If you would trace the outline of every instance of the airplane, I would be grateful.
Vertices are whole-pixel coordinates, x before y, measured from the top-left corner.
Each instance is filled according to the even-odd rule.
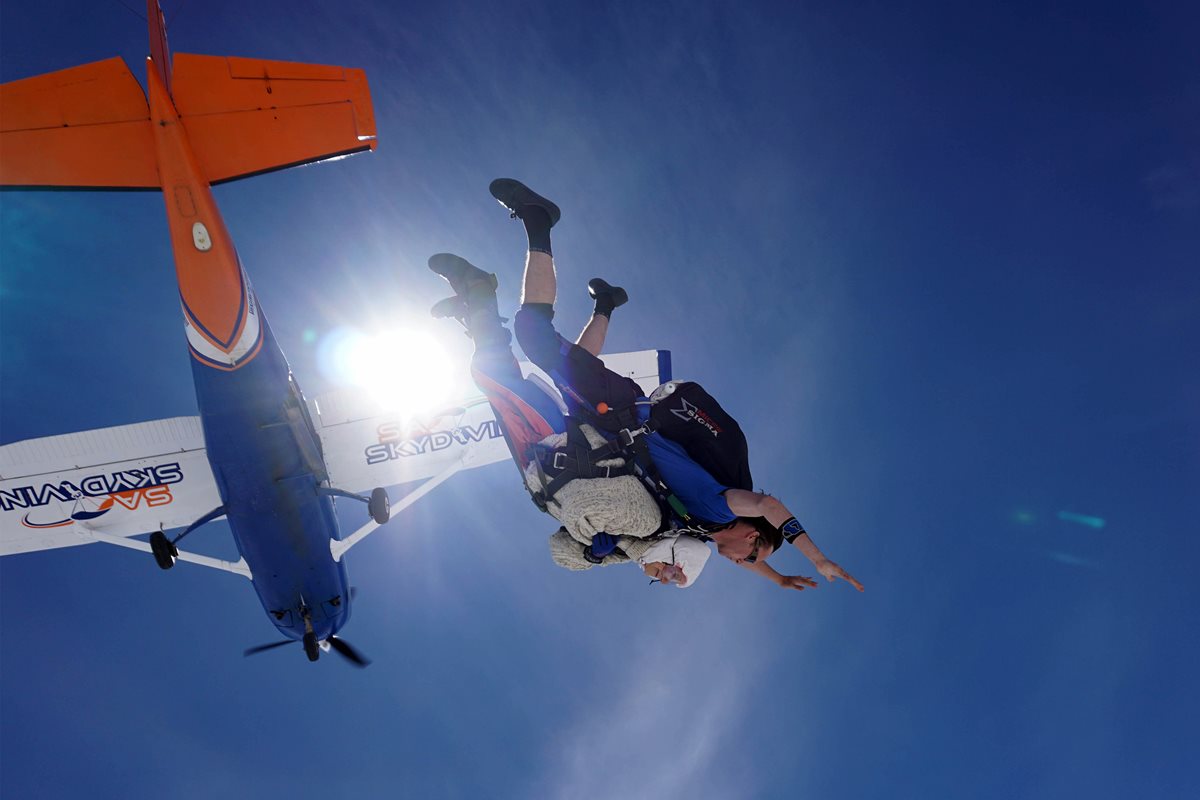
[[[159,0],[147,0],[150,52],[145,93],[123,60],[118,57],[0,85],[0,189],[157,190],[163,192],[199,414],[0,445],[0,556],[99,542],[149,552],[162,570],[182,560],[250,578],[268,618],[285,639],[245,650],[248,655],[299,641],[310,662],[332,649],[359,667],[370,663],[338,635],[350,617],[353,598],[343,557],[347,551],[455,473],[510,458],[491,408],[481,394],[415,422],[351,389],[309,400],[304,396],[263,312],[213,198],[210,186],[258,174],[374,150],[378,141],[369,89],[362,69],[169,52]],[[604,356],[609,367],[638,381],[648,392],[670,377],[669,352],[652,350]],[[178,549],[179,542],[199,527],[224,517],[241,558],[232,562]],[[336,497],[365,502],[370,519],[343,539],[335,511]],[[385,487],[424,481],[393,507]],[[524,372],[560,402],[547,377],[526,363]]]

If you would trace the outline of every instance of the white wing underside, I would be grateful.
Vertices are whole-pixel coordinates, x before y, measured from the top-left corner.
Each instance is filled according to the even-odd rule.
[[[222,504],[205,452],[199,417],[183,417],[15,442],[0,447],[0,555],[72,546],[185,526]],[[510,455],[483,394],[471,396],[442,413],[414,420],[371,406],[358,391],[339,391],[308,401],[333,487],[360,492],[423,480],[431,482],[392,506],[399,510],[457,471],[506,460]],[[609,368],[637,380],[647,394],[659,384],[659,350],[604,356]],[[527,363],[522,368],[562,405],[547,376]],[[338,556],[374,529],[369,525],[337,545]]]
[[[89,530],[124,537],[187,525],[221,503],[205,453],[199,417],[182,417],[17,442],[0,447],[0,555],[86,544],[93,540],[80,533]]]

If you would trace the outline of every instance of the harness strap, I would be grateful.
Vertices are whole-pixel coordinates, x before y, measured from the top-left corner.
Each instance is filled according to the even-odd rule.
[[[679,530],[707,541],[709,531],[703,524],[691,517],[685,506],[664,481],[650,454],[646,436],[657,431],[661,424],[652,418],[642,422],[638,419],[637,404],[650,402],[644,399],[620,408],[607,408],[602,416],[568,386],[560,383],[560,387],[576,399],[588,422],[603,430],[616,434],[615,438],[596,448],[592,448],[580,426],[582,422],[573,415],[567,415],[567,445],[561,448],[535,447],[535,460],[544,489],[530,493],[539,510],[545,511],[557,492],[567,483],[576,478],[615,477],[631,474],[639,479],[659,505],[663,523],[656,537],[670,530]],[[624,458],[624,465],[598,468],[597,462],[613,458]]]
[[[563,450],[552,450],[544,454],[548,457],[546,461],[539,460],[539,466],[549,475],[554,475],[546,484],[541,493],[549,500],[568,482],[577,478],[611,478],[634,474],[634,469],[627,464],[601,467],[594,464],[586,454],[573,456]]]

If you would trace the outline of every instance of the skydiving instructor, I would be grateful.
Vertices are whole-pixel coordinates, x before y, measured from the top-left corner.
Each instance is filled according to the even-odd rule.
[[[651,437],[654,463],[666,485],[681,497],[689,512],[703,522],[722,556],[784,588],[800,590],[817,586],[812,578],[782,575],[765,562],[786,540],[799,550],[830,583],[840,578],[862,592],[862,584],[823,554],[790,510],[776,497],[752,490],[746,443],[739,426],[704,390],[694,383],[674,382],[662,386],[651,398],[662,422],[658,437]],[[528,239],[521,307],[512,321],[517,341],[531,361],[554,379],[572,415],[582,415],[602,425],[611,417],[608,430],[614,432],[638,421],[618,418],[646,400],[637,384],[606,369],[598,357],[604,343],[613,309],[627,300],[626,292],[595,279],[588,286],[596,302],[596,309],[575,344],[565,340],[553,327],[557,283],[550,231],[561,215],[557,205],[513,179],[497,179],[490,184],[491,195],[524,224]],[[661,393],[672,391],[677,396],[662,398]],[[681,413],[666,413],[672,407]]]

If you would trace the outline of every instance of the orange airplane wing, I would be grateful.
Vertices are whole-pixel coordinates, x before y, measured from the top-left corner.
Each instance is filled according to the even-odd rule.
[[[211,184],[375,148],[376,122],[364,71],[334,66],[176,53],[173,60],[172,95],[200,167]]]
[[[142,89],[121,58],[113,58],[0,85],[0,186],[159,189],[159,180],[147,102]]]

